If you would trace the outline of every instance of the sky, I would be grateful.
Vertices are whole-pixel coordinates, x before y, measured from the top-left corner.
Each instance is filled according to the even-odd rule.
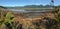
[[[48,4],[49,5],[51,1],[52,0],[0,0],[0,6],[19,6],[30,5],[38,5],[42,4],[43,5],[47,5]],[[60,5],[60,0],[54,0],[54,5]]]

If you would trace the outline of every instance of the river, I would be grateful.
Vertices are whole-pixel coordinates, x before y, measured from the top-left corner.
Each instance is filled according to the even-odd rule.
[[[30,10],[20,10],[16,9],[18,10],[14,9],[7,9],[13,11],[15,14],[16,12],[19,13],[17,12],[21,13],[25,13],[27,17],[28,15],[29,18],[33,18],[40,15],[44,14],[46,12],[53,11],[51,10],[38,10],[34,11]],[[29,15],[30,15],[30,16],[29,17]]]

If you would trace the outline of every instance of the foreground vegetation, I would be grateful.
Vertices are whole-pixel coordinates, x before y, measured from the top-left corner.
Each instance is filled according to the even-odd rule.
[[[1,16],[1,10],[0,10],[0,29],[60,29],[60,7],[57,7],[56,9],[59,10],[56,14],[56,18],[52,19],[47,17],[44,17],[42,21],[40,19],[37,19],[37,21],[34,21],[34,20],[30,22],[29,21],[26,21],[28,19],[24,20],[23,21],[19,23],[19,21],[16,22],[14,19],[14,16],[12,12],[7,12],[7,14],[5,15],[5,18],[3,20]],[[44,21],[44,20],[47,20],[47,21]],[[21,24],[23,22],[23,25]],[[25,25],[23,26],[23,25]],[[18,20],[18,19],[17,19]],[[21,21],[21,20],[20,20]]]

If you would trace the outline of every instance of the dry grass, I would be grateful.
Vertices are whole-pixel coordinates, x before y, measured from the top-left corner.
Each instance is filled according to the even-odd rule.
[[[29,29],[29,28],[36,29],[37,28],[36,25],[33,24],[33,21],[35,23],[37,22],[38,23],[38,22],[42,22],[42,25],[38,27],[42,29],[46,29],[43,23],[46,21],[44,19],[46,17],[53,19],[55,18],[55,14],[52,13],[45,13],[39,16],[36,16],[35,18],[27,18],[26,16],[24,16],[25,14],[22,14],[20,13],[20,14],[18,13],[18,15],[17,14],[13,14],[14,15],[14,18],[13,19],[15,20],[13,22],[17,22],[18,24],[16,25],[18,27],[21,23],[23,27],[23,29]],[[4,26],[0,26],[0,29],[5,29],[5,28],[8,28],[5,25]],[[4,14],[3,15],[6,15],[7,12],[6,13],[3,12]],[[4,16],[2,17],[3,18]],[[5,19],[6,17],[4,18]],[[8,18],[8,17],[7,17]],[[10,21],[10,20],[9,20]],[[43,21],[43,22],[42,22]]]

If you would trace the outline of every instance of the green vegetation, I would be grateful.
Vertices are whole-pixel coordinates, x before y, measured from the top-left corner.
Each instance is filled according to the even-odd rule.
[[[14,17],[11,12],[9,12],[6,15],[5,19],[4,20],[0,19],[0,27],[3,25],[4,26],[8,27],[8,26],[14,26],[12,25],[12,22],[14,22],[14,19],[13,19]],[[8,25],[9,23],[10,25]],[[7,25],[8,25],[8,26]],[[8,28],[9,29],[9,28]]]

